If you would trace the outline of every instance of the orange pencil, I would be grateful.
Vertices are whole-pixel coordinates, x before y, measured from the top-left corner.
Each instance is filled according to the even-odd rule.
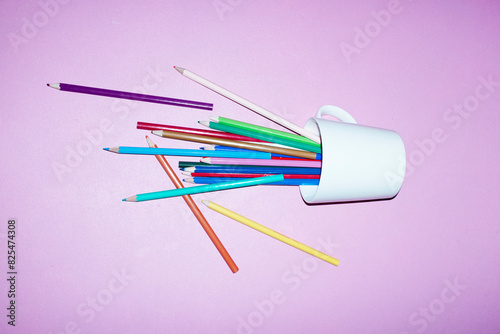
[[[190,195],[184,195],[183,198],[208,235],[223,258],[230,268],[233,273],[236,273],[239,269],[215,233]],[[176,188],[185,188],[181,182],[171,167],[168,163],[164,156],[160,155],[155,155],[155,156],[173,183]],[[146,137],[149,147],[157,148],[157,146],[147,135]]]

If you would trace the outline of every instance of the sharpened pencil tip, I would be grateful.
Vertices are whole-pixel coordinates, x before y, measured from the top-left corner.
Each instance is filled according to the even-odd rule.
[[[119,153],[120,153],[119,151],[119,147],[114,147],[110,148],[104,148],[102,149],[110,152]]]
[[[47,86],[52,88],[60,90],[60,84],[58,83],[47,83]]]
[[[155,147],[155,143],[146,135],[146,138],[148,145],[150,148],[154,148]]]
[[[208,207],[210,203],[210,201],[208,200],[202,200],[202,203]]]
[[[183,74],[185,69],[177,66],[174,66],[174,70],[175,68],[179,73]]]
[[[163,132],[163,130],[154,130],[152,131],[151,132],[151,133],[158,136],[162,136]]]
[[[122,200],[122,201],[133,202],[137,202],[137,197],[135,196],[130,196],[132,197],[128,197]]]

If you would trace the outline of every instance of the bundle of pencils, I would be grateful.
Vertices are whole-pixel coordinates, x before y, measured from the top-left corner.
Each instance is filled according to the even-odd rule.
[[[122,146],[105,149],[112,152],[126,154],[134,154],[200,157],[199,162],[180,161],[179,167],[184,175],[189,176],[184,182],[199,184],[216,184],[224,182],[237,182],[245,178],[255,178],[283,174],[283,180],[265,183],[269,185],[318,185],[320,180],[321,162],[321,145],[301,136],[234,120],[219,117],[218,120],[237,125],[242,131],[227,127],[222,131],[204,130],[153,123],[137,122],[137,129],[149,130],[154,134],[162,137],[213,145],[196,149],[151,148]],[[303,150],[307,146],[310,151]],[[244,136],[235,132],[246,134]]]
[[[198,129],[184,128],[180,130],[173,126],[138,122],[137,128],[151,130],[153,134],[163,137],[203,143],[213,145],[196,150],[186,150],[179,155],[201,157],[199,162],[180,161],[179,166],[183,174],[191,177],[184,179],[184,182],[199,184],[213,184],[237,181],[243,178],[254,178],[280,174],[284,174],[284,180],[266,184],[271,185],[318,185],[321,166],[321,145],[307,138],[297,135],[264,127],[225,118],[217,117],[217,121],[236,125],[219,128],[215,135],[211,132],[202,132]],[[138,148],[112,148],[113,152],[141,154]],[[175,149],[165,149],[161,154],[177,155]],[[244,136],[238,140],[233,139],[233,135]],[[211,127],[219,122],[208,122]],[[305,151],[304,147],[311,150]],[[206,122],[198,122],[202,125]]]
[[[160,148],[146,135],[148,147],[119,146],[103,149],[107,151],[121,154],[154,155],[170,178],[176,189],[139,194],[122,199],[128,202],[138,202],[182,196],[185,201],[202,226],[234,274],[238,268],[190,196],[196,194],[259,185],[294,186],[319,186],[321,171],[321,146],[319,137],[311,133],[195,74],[182,68],[174,67],[182,75],[281,125],[295,133],[286,132],[222,117],[210,117],[210,121],[199,121],[206,129],[191,128],[154,123],[137,122],[137,129],[150,131],[160,137],[212,145],[195,149]],[[58,90],[95,95],[201,109],[211,110],[213,105],[209,103],[193,101],[66,84],[47,84]],[[209,201],[203,201],[207,207],[279,240],[335,265],[339,264],[338,260],[291,239]],[[197,186],[184,187],[164,156],[200,157],[199,161],[180,161],[179,166],[182,175],[188,176],[183,182],[198,184]]]

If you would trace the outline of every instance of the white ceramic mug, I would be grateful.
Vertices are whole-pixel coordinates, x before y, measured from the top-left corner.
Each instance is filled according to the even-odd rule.
[[[300,186],[300,191],[303,198],[308,204],[375,200],[392,198],[397,195],[402,185],[406,166],[406,157],[404,144],[400,136],[395,131],[356,124],[353,117],[345,111],[335,106],[327,105],[320,108],[315,117],[308,120],[304,128],[321,137],[322,153],[322,165],[320,181],[318,186]],[[326,114],[336,117],[339,121],[329,120],[321,117]]]

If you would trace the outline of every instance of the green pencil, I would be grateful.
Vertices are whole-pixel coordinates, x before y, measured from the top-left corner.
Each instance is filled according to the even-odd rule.
[[[209,192],[252,186],[269,183],[283,181],[284,179],[283,173],[282,174],[276,175],[254,178],[244,179],[237,181],[227,182],[197,186],[160,191],[140,194],[123,199],[123,201],[134,202],[138,202],[159,199],[202,193]]]
[[[284,141],[285,145],[290,146],[289,143],[294,142],[305,144],[306,150],[310,150],[311,147],[315,147],[318,148],[312,152],[321,153],[317,150],[319,149],[320,151],[321,145],[306,137],[287,132],[277,130],[265,127],[239,121],[219,116],[220,117],[210,117],[210,121],[218,124],[223,125],[229,126],[236,129],[244,130],[244,133],[250,134],[251,133],[255,133],[249,137],[256,138],[255,135],[256,134],[264,137],[266,141],[277,142],[272,140],[280,139]],[[279,142],[280,145],[283,142]]]

